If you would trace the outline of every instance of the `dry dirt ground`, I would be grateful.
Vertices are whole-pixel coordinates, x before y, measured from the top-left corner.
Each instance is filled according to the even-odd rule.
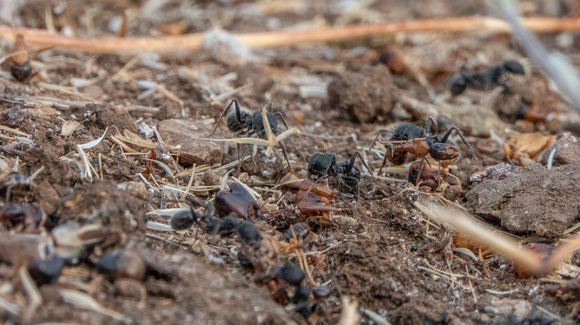
[[[457,136],[450,137],[460,146],[459,159],[448,169],[458,180],[448,177],[434,194],[461,205],[488,225],[524,244],[532,242],[560,245],[573,235],[579,222],[578,119],[572,107],[553,89],[547,92],[542,73],[509,35],[436,33],[389,36],[355,41],[229,52],[201,51],[175,57],[104,55],[50,49],[39,54],[30,49],[34,77],[20,83],[10,76],[11,59],[4,60],[0,77],[0,121],[2,189],[3,203],[0,245],[0,318],[4,324],[68,323],[199,324],[336,324],[344,309],[355,308],[364,324],[479,324],[577,324],[579,256],[548,277],[518,278],[511,261],[498,253],[482,251],[459,243],[451,229],[431,223],[413,203],[420,195],[407,181],[406,168],[391,167],[377,175],[384,155],[378,147],[368,148],[380,128],[394,130],[402,121],[424,126],[428,116],[435,118],[439,135],[454,125],[464,133],[479,159],[479,164]],[[125,13],[127,37],[201,32],[217,27],[235,33],[285,29],[313,29],[325,26],[425,18],[439,18],[489,14],[483,0],[383,1],[113,1],[27,1],[1,1],[4,23],[11,19],[4,9],[14,4],[16,27],[46,29],[49,16],[51,29],[84,37],[117,35]],[[205,140],[235,138],[223,119],[216,133],[210,135],[221,113],[234,97],[250,113],[270,104],[285,116],[289,126],[301,130],[285,141],[295,178],[304,178],[310,157],[317,152],[333,153],[341,163],[358,150],[378,178],[373,182],[364,167],[359,199],[343,185],[332,206],[338,209],[329,223],[302,215],[297,208],[297,188],[284,185],[290,176],[278,145],[269,158],[261,147],[250,157],[248,145],[239,146],[244,160],[238,168],[236,144]],[[226,238],[203,231],[196,225],[182,232],[157,230],[171,219],[158,210],[188,206],[175,200],[188,200],[198,210],[234,176],[257,192],[266,219],[254,223],[264,238],[286,242],[288,228],[302,221],[311,227],[299,250],[276,252],[263,247],[252,253],[253,268],[240,256],[249,250],[236,235]],[[524,65],[526,75],[506,74],[509,92],[495,86],[483,91],[469,89],[455,98],[449,91],[449,79],[457,72],[480,71],[513,59]],[[329,289],[328,297],[309,296],[308,309],[314,312],[305,320],[292,300],[295,288],[283,283],[276,293],[268,276],[285,263],[309,269],[303,284],[311,290]],[[42,253],[68,254],[73,246],[58,281],[30,288],[25,268]],[[120,248],[147,264],[146,279],[121,275],[131,265],[116,263],[117,277],[102,275],[97,270],[103,255]],[[546,132],[553,141],[543,146],[540,134],[529,141],[545,150],[523,168],[521,158],[507,157],[502,146],[519,133]],[[520,1],[520,9],[528,16],[568,17],[576,1]],[[580,62],[576,34],[544,34],[541,41]],[[42,226],[24,224],[20,214],[11,212],[15,205],[40,207],[48,218]],[[31,186],[9,186],[13,175],[34,176]],[[13,40],[1,39],[0,54],[12,53]],[[94,225],[96,234],[79,234],[79,227]],[[386,65],[379,58],[392,51],[395,60]],[[336,179],[330,176],[328,185],[336,188]],[[344,304],[347,296],[358,305]],[[57,249],[41,248],[52,242]]]

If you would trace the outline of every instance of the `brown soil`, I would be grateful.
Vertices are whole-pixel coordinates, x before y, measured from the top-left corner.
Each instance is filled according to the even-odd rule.
[[[227,115],[214,135],[210,135],[225,106],[235,97],[249,115],[270,103],[299,133],[284,141],[295,174],[304,177],[310,157],[317,152],[335,153],[338,163],[348,160],[355,151],[361,152],[375,174],[383,159],[382,152],[367,150],[379,129],[393,130],[404,121],[423,126],[428,116],[436,120],[438,134],[455,125],[473,146],[480,164],[456,135],[451,137],[460,147],[460,157],[448,170],[458,178],[444,182],[435,194],[462,205],[486,223],[524,242],[542,242],[557,245],[571,235],[565,231],[578,224],[579,144],[573,133],[562,133],[562,123],[516,120],[519,105],[534,105],[530,87],[544,78],[510,37],[481,34],[451,35],[443,33],[381,37],[357,41],[254,50],[251,56],[229,62],[207,51],[157,60],[146,57],[122,70],[134,57],[100,55],[52,50],[30,56],[37,75],[22,84],[9,76],[10,59],[2,65],[0,100],[2,199],[4,203],[8,174],[29,176],[40,170],[30,186],[14,186],[5,208],[14,203],[41,207],[53,227],[70,223],[77,226],[102,225],[103,239],[83,245],[80,254],[68,260],[57,283],[40,285],[41,305],[33,306],[18,269],[37,257],[39,237],[30,237],[2,211],[0,250],[0,319],[7,324],[74,322],[86,324],[130,323],[139,324],[290,324],[294,323],[335,324],[341,319],[342,297],[351,295],[360,307],[361,324],[379,324],[367,312],[374,312],[392,324],[570,324],[577,322],[577,279],[580,258],[574,256],[567,269],[547,278],[518,279],[511,262],[495,252],[476,260],[452,248],[452,230],[432,225],[413,203],[418,195],[406,181],[407,175],[388,171],[375,181],[363,174],[360,184],[361,198],[341,184],[333,205],[338,209],[329,225],[300,214],[296,205],[297,186],[276,185],[289,173],[279,145],[269,157],[263,147],[230,143],[206,140],[238,137],[226,127]],[[233,33],[288,28],[319,28],[322,20],[328,25],[489,14],[479,1],[378,1],[345,13],[334,1],[292,1],[297,7],[266,6],[263,1],[162,1],[157,9],[154,1],[104,1],[106,5],[85,1],[29,1],[16,7],[17,26],[46,29],[44,10],[50,8],[57,31],[71,30],[78,36],[115,36],[111,28],[124,12],[129,19],[127,36],[162,35],[159,29],[172,23],[186,22],[186,32],[199,32],[218,26]],[[196,225],[182,232],[149,230],[154,224],[169,224],[169,217],[152,210],[187,206],[176,202],[187,196],[196,209],[215,196],[227,172],[261,194],[260,204],[267,219],[254,223],[264,237],[285,242],[289,227],[301,221],[312,229],[301,245],[310,274],[303,283],[311,289],[325,283],[331,295],[318,300],[309,295],[314,314],[306,321],[295,307],[278,304],[287,296],[292,300],[294,288],[284,283],[278,293],[271,292],[274,281],[264,280],[285,263],[301,265],[300,253],[277,254],[264,247],[250,252],[237,235],[225,238],[203,231]],[[507,75],[510,92],[466,90],[461,96],[450,96],[448,79],[455,73],[500,64],[511,58],[525,64],[526,76]],[[546,131],[558,136],[553,169],[546,169],[552,147],[538,157],[538,163],[522,167],[507,158],[497,138],[506,138],[510,132]],[[146,263],[148,276],[141,282],[119,279],[110,283],[96,271],[102,256],[117,248],[134,252]],[[521,1],[527,16],[568,16],[576,1]],[[85,293],[105,308],[121,314],[121,319],[65,301],[60,293],[66,289]],[[543,35],[542,42],[576,59],[578,55],[575,35]],[[578,130],[576,113],[556,94],[557,116],[574,116],[564,129]],[[380,55],[393,50],[404,69],[390,69],[379,61]],[[61,134],[66,120],[80,123],[71,135]],[[12,51],[12,40],[0,40],[2,56]],[[98,144],[82,150],[88,161],[84,163],[79,146],[103,137]],[[146,97],[147,84],[156,83],[157,89]],[[243,252],[254,268],[244,267]],[[241,86],[235,95],[218,96]],[[330,176],[328,184],[334,189],[338,181]],[[277,130],[287,130],[280,122]]]

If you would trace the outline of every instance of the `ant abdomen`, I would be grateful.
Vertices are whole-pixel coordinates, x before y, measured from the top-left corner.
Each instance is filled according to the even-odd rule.
[[[31,74],[33,73],[32,68],[29,62],[27,62],[21,65],[16,64],[12,64],[10,67],[10,72],[13,77],[19,82],[23,82],[30,78]]]
[[[390,150],[390,152],[387,152],[388,157],[387,157],[389,161],[393,164],[398,166],[404,164],[406,160],[407,153],[405,151],[401,150]]]

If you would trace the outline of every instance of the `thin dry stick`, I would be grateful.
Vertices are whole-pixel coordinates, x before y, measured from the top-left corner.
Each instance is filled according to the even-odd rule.
[[[240,42],[253,48],[283,46],[317,42],[349,40],[396,33],[411,32],[484,32],[507,33],[511,31],[510,25],[502,20],[489,17],[464,17],[457,18],[434,20],[417,20],[337,27],[306,31],[281,31],[239,34],[238,37]],[[199,33],[158,38],[154,37],[114,38],[110,37],[88,38],[70,37],[58,34],[50,34],[45,30],[25,29],[19,29],[18,32],[23,35],[27,44],[49,45],[55,48],[109,54],[137,54],[143,52],[155,52],[171,54],[176,54],[201,49],[204,44],[204,33]],[[580,31],[580,19],[562,19],[542,17],[534,17],[521,19],[522,25],[535,32],[545,32]],[[0,36],[9,39],[13,39],[11,27],[1,26],[0,31]]]

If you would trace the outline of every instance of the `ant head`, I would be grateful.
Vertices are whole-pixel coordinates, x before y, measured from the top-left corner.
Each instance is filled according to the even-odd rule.
[[[227,118],[227,126],[230,131],[235,132],[239,132],[246,128],[248,128],[249,116],[248,112],[240,111],[240,117],[238,120],[238,116],[234,113],[230,114]]]
[[[429,153],[434,159],[439,160],[452,160],[456,158],[459,154],[459,148],[454,145],[446,143],[435,143],[431,145]]]
[[[503,65],[506,70],[506,71],[516,74],[524,75],[525,73],[524,67],[518,62],[514,60],[508,60],[504,62]]]
[[[467,86],[467,82],[465,78],[460,74],[456,74],[452,79],[450,85],[450,91],[453,96],[456,96],[462,93],[466,90]]]

